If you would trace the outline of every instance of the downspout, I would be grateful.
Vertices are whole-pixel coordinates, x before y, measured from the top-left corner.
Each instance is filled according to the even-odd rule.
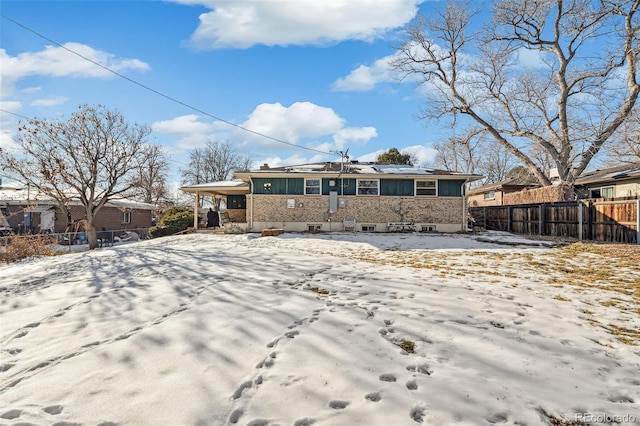
[[[253,197],[253,191],[254,185],[251,177],[249,177],[250,189],[249,196],[250,194],[250,211],[249,226],[249,230],[253,231],[253,206],[254,202]]]
[[[462,204],[462,225],[461,232],[466,232],[467,226],[466,202],[466,194],[465,192],[466,186],[468,182],[468,177],[463,183],[461,186]]]
[[[194,213],[194,231],[195,233],[198,229],[198,219],[199,221],[198,212],[198,206],[199,194],[197,190],[196,190],[195,194]]]

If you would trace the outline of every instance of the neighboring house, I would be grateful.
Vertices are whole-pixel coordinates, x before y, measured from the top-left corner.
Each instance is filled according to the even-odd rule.
[[[579,198],[604,198],[627,197],[635,197],[640,195],[640,162],[584,173],[575,183],[575,192]]]
[[[467,193],[469,207],[478,207],[504,205],[504,195],[513,193],[528,189],[538,188],[540,184],[534,177],[528,176],[522,176],[486,185],[468,190]]]
[[[36,192],[16,183],[0,186],[0,212],[12,229],[35,233],[46,232],[65,232],[68,222],[67,215],[57,201]],[[156,205],[141,203],[123,199],[110,201],[98,211],[94,220],[95,229],[119,230],[142,228],[149,228]],[[78,200],[71,200],[67,204],[73,222],[85,218],[85,209]]]
[[[478,175],[428,169],[402,165],[386,165],[354,162],[343,164],[339,161],[286,167],[270,168],[266,165],[257,170],[238,172],[234,174],[238,181],[220,182],[182,187],[183,191],[199,195],[226,196],[226,214],[236,225],[253,232],[271,228],[281,228],[287,231],[338,231],[349,230],[373,232],[384,232],[398,230],[453,232],[466,230],[467,216],[464,194],[466,183],[483,178]]]

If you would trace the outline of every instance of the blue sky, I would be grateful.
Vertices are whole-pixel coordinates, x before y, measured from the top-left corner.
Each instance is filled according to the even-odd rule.
[[[2,78],[0,108],[11,113],[0,112],[0,146],[11,149],[19,117],[65,118],[81,104],[102,104],[123,113],[129,121],[152,125],[152,138],[170,153],[171,181],[179,180],[179,168],[188,161],[189,152],[212,138],[233,144],[239,152],[249,155],[256,165],[268,162],[271,166],[340,159],[337,155],[319,153],[302,147],[328,152],[348,149],[351,159],[374,160],[377,154],[391,147],[412,149],[424,163],[434,158],[430,144],[447,135],[446,129],[415,119],[422,101],[414,84],[399,81],[386,64],[402,37],[402,30],[421,10],[424,14],[444,3],[414,0],[272,0],[83,1],[1,1],[1,14],[131,79],[214,116],[298,146],[285,145],[243,131],[153,93],[76,56],[7,19],[0,18],[0,73]]]

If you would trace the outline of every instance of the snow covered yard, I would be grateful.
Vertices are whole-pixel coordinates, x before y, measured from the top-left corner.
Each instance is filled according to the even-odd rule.
[[[0,266],[0,424],[120,425],[276,425],[549,424],[552,419],[632,422],[640,422],[640,269],[636,251],[624,255],[583,247],[507,246],[489,242],[532,243],[515,237],[496,234],[484,236],[338,233],[322,235],[297,234],[260,238],[255,235],[186,235]]]

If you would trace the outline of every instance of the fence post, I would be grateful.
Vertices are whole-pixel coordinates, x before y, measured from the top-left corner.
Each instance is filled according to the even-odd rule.
[[[583,241],[583,204],[579,202],[578,203],[578,237],[579,241]]]
[[[509,205],[507,208],[507,232],[511,232],[512,225],[511,223],[512,213],[511,208]]]
[[[539,210],[538,215],[539,213],[539,235],[542,236],[543,234],[543,214],[544,210],[543,208],[543,204],[539,204],[538,208]]]
[[[636,203],[636,244],[640,244],[640,199],[638,199]]]
[[[483,213],[484,229],[486,232],[487,228],[487,208],[485,207],[483,207]]]

